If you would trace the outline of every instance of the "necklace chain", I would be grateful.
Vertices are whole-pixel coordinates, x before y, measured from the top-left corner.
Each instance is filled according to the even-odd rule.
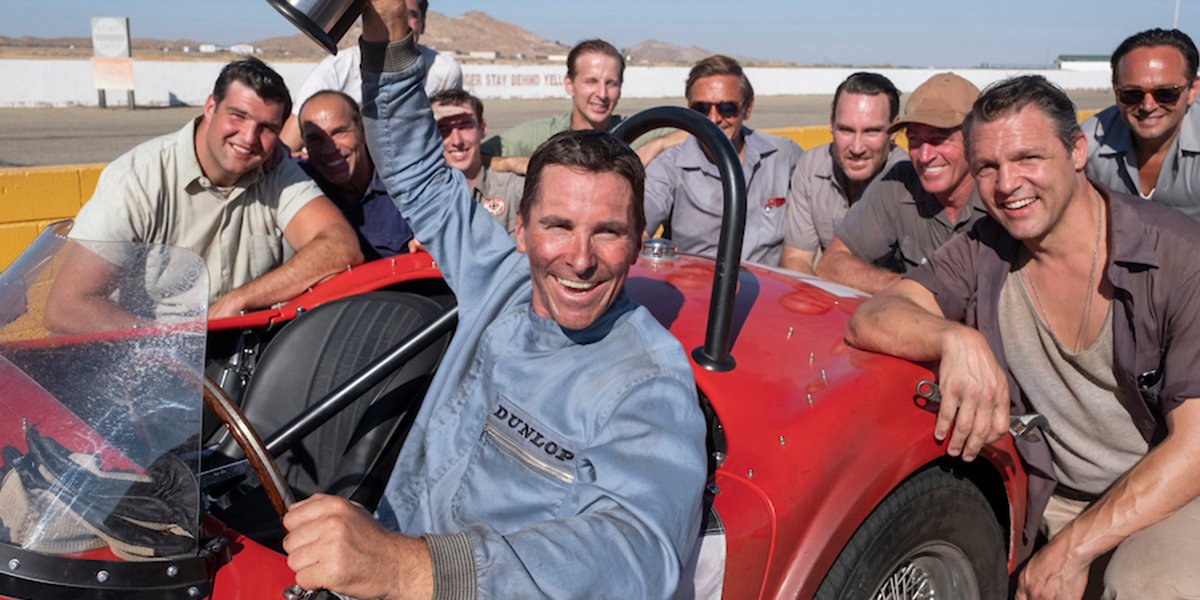
[[[1082,316],[1074,347],[1078,351],[1083,350],[1083,344],[1087,341],[1088,326],[1093,302],[1096,271],[1101,240],[1103,217],[1102,201],[1097,196],[1097,215],[1096,236],[1089,271],[1089,277],[1085,292]],[[1034,299],[1038,309],[1044,317],[1048,326],[1049,322],[1047,313],[1042,302],[1032,274],[1027,275],[1022,267],[1018,272],[1023,281],[1027,283],[1029,288],[1033,293]]]

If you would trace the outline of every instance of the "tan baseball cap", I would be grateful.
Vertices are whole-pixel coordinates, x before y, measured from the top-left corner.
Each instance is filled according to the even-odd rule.
[[[961,76],[948,72],[935,75],[916,88],[908,100],[903,117],[889,127],[889,134],[912,123],[918,123],[944,129],[951,129],[960,127],[981,92],[976,86]]]

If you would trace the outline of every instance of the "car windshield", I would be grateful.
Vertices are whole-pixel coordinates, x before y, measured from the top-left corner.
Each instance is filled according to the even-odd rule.
[[[198,481],[203,368],[208,287],[205,265],[196,254],[177,248],[147,244],[82,242],[65,238],[71,223],[63,222],[50,226],[0,277],[0,484],[0,543],[55,556],[94,556],[106,559],[141,560],[197,554],[200,505]]]

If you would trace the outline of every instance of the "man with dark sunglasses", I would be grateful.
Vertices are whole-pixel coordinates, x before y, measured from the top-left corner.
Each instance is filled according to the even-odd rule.
[[[757,132],[743,125],[751,113],[754,98],[753,89],[740,64],[728,56],[714,55],[700,61],[691,69],[685,89],[688,106],[705,116],[722,130],[739,153],[747,184],[748,208],[741,259],[772,266],[780,264],[786,218],[785,200],[792,172],[802,152],[797,144],[788,139]],[[647,166],[645,205],[648,235],[653,235],[662,225],[681,251],[715,257],[723,208],[723,195],[717,167],[704,153],[696,139],[690,136],[682,144],[665,151]]]
[[[1167,30],[1155,28],[1137,33],[1123,41],[1112,54],[1111,63],[1116,104],[1087,120],[1082,127],[1090,145],[1086,171],[1090,179],[1106,186],[1176,208],[1194,218],[1200,219],[1200,119],[1191,108],[1196,99],[1198,52],[1192,38],[1177,29]]]

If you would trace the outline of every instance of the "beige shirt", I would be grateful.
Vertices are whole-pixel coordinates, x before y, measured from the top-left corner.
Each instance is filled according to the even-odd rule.
[[[226,197],[203,174],[193,147],[197,118],[178,131],[140,144],[108,165],[101,174],[94,194],[77,215],[71,237],[78,240],[123,241],[171,245],[195,251],[206,262],[209,278],[210,301],[276,268],[294,252],[282,235],[288,224],[306,203],[324,194],[294,161],[286,161],[270,171],[256,170],[242,177]]]
[[[1010,272],[1003,286],[999,304],[1000,324],[1004,350],[1011,372],[1035,410],[1045,416],[1049,424],[1048,441],[1052,452],[1055,475],[1059,482],[1080,491],[1100,495],[1148,453],[1148,444],[1138,431],[1122,404],[1120,395],[1130,393],[1117,383],[1113,358],[1112,311],[1110,302],[1106,321],[1092,347],[1073,354],[1060,344],[1034,309],[1033,303],[1017,272]]]

